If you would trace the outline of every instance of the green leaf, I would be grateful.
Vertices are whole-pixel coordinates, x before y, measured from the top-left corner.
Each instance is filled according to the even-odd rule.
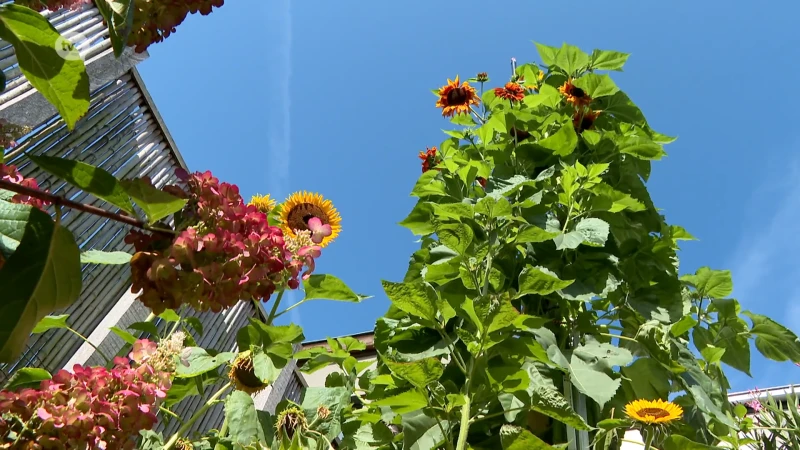
[[[149,333],[153,337],[157,339],[159,338],[159,331],[156,325],[152,322],[140,321],[142,322],[136,322],[131,324],[126,328]]]
[[[36,208],[3,202],[0,206],[0,234],[14,237],[23,232],[17,249],[6,261],[0,272],[0,284],[3,290],[3,298],[0,307],[0,362],[12,362],[21,354],[32,331],[42,318],[51,312],[68,307],[79,298],[81,289],[80,252],[71,232],[53,222],[49,215]]]
[[[605,210],[614,213],[626,210],[634,212],[644,211],[646,208],[644,204],[627,194],[620,191],[616,190],[607,184],[603,183],[599,183],[589,190],[598,196],[592,203],[593,209],[598,210]]]
[[[257,351],[253,357],[254,375],[260,380],[265,383],[270,384],[275,381],[280,373],[281,369],[277,367],[270,357],[265,352]]]
[[[531,399],[531,409],[571,426],[578,430],[590,430],[591,428],[579,414],[574,411],[570,404],[562,394],[547,380],[538,371],[533,364],[527,364],[527,370],[531,383],[528,389],[528,393]]]
[[[559,47],[553,47],[538,43],[534,42],[537,48],[537,50],[543,63],[548,66],[552,66],[556,64],[556,58],[559,51]]]
[[[122,329],[115,326],[113,326],[108,329],[119,337],[125,342],[129,344],[134,344],[138,339],[132,334],[127,331]]]
[[[574,81],[574,85],[582,89],[592,98],[596,98],[613,95],[620,90],[608,75],[600,75],[592,73],[588,73]]]
[[[156,317],[158,317],[168,322],[177,322],[181,320],[181,317],[174,310],[168,309],[163,312]]]
[[[24,367],[17,370],[10,378],[4,387],[4,389],[14,391],[23,388],[38,388],[41,382],[41,381],[53,378],[47,370],[39,368]]]
[[[517,298],[527,294],[531,294],[546,295],[565,288],[574,282],[574,280],[562,280],[554,273],[547,268],[541,267],[526,266],[520,274],[519,279],[519,290]]]
[[[420,200],[406,218],[402,221],[398,223],[407,228],[416,235],[425,235],[434,233],[433,216],[433,208],[430,203]]]
[[[575,231],[567,233],[560,233],[556,235],[553,239],[557,250],[572,249],[577,248],[580,244],[584,242],[585,236],[581,232]]]
[[[604,246],[608,237],[610,228],[608,223],[600,219],[594,218],[585,218],[578,223],[575,229],[575,231],[583,235],[584,239],[583,243],[593,246],[600,247]]]
[[[507,217],[512,215],[512,207],[508,200],[504,197],[497,199],[491,196],[486,196],[478,202],[475,208],[476,213],[485,215],[490,218]]]
[[[552,449],[553,447],[546,443],[526,429],[512,425],[506,424],[501,427],[500,433],[500,437],[503,450],[539,450]]]
[[[710,364],[717,364],[721,361],[722,357],[725,352],[725,348],[720,348],[709,344],[704,347],[701,351],[701,355],[705,361]]]
[[[573,152],[578,142],[578,138],[571,121],[570,122],[563,124],[557,132],[548,137],[537,142],[537,145],[554,152],[552,153],[559,156],[568,156]]]
[[[597,423],[597,428],[605,430],[610,430],[618,428],[631,428],[631,420],[625,419],[605,419]]]
[[[685,437],[677,434],[673,434],[668,436],[662,445],[665,450],[706,450],[723,449],[720,447],[710,446],[692,441]]]
[[[731,274],[730,270],[713,270],[707,267],[702,267],[696,271],[694,275],[683,275],[680,280],[687,282],[697,289],[701,296],[715,298],[723,298],[731,294],[733,289]]]
[[[648,138],[633,136],[631,137],[626,137],[618,141],[617,144],[621,153],[629,154],[643,160],[658,160],[667,154],[666,153],[661,145],[653,142]]]
[[[588,67],[590,60],[588,55],[577,47],[564,43],[556,56],[555,64],[566,72],[568,76],[572,76],[582,69]]]
[[[131,180],[122,180],[119,182],[124,190],[145,213],[150,224],[152,224],[170,215],[183,209],[187,202],[187,200],[176,197],[168,193],[156,188],[152,185],[141,179],[135,179]]]
[[[342,411],[346,408],[350,407],[350,401],[351,391],[343,387],[307,387],[303,395],[302,406],[306,415],[307,419],[310,423],[317,423],[315,430],[324,434],[329,441],[334,440],[341,432],[341,425]],[[329,416],[324,419],[318,416],[318,409],[321,404],[329,409]]]
[[[421,198],[432,196],[446,196],[447,194],[444,183],[440,180],[435,179],[440,173],[435,170],[429,170],[421,175],[411,193],[411,195]]]
[[[403,449],[412,450],[430,450],[436,448],[446,438],[442,433],[442,429],[449,429],[449,422],[446,420],[440,421],[421,412],[417,412],[403,416]]]
[[[74,129],[76,123],[88,110],[90,102],[89,80],[84,63],[77,50],[69,44],[71,48],[65,59],[59,54],[64,48],[65,41],[47,19],[40,14],[28,8],[13,4],[6,4],[0,11],[0,38],[13,45],[21,71],[35,89],[56,107],[70,130]]]
[[[253,444],[258,441],[263,443],[265,436],[252,397],[248,394],[244,392],[236,390],[231,393],[226,399],[225,404],[225,415],[228,425],[228,437],[232,439],[234,443],[242,445],[248,445]]]
[[[38,322],[34,328],[31,333],[34,334],[43,333],[51,329],[63,329],[68,328],[67,321],[69,317],[68,313],[63,315],[53,316],[45,316]]]
[[[619,379],[612,379],[609,375],[604,372],[596,370],[593,366],[585,362],[577,355],[573,354],[570,363],[570,379],[577,389],[597,402],[601,408],[614,396],[621,383]]]
[[[592,52],[590,67],[599,70],[608,70],[621,71],[630,54],[614,51],[600,50],[596,49]]]
[[[586,344],[575,348],[574,354],[595,367],[600,370],[611,369],[615,366],[623,367],[629,364],[633,359],[631,352],[627,349],[606,343],[601,343],[591,338],[591,336],[586,336]]]
[[[120,251],[110,251],[88,250],[80,254],[80,260],[81,264],[94,264],[117,265],[129,264],[132,257],[132,255],[126,252]]]
[[[197,376],[213,370],[230,361],[237,355],[231,352],[222,352],[212,357],[205,349],[198,347],[190,347],[185,349],[181,356],[181,361],[177,366],[175,376],[179,378],[188,378]]]
[[[411,362],[394,362],[384,358],[384,362],[394,375],[409,382],[416,387],[423,389],[430,383],[439,379],[443,375],[444,368],[441,362],[435,358],[426,358]]]
[[[621,372],[623,376],[630,381],[630,385],[634,392],[634,397],[639,399],[654,400],[667,398],[670,392],[669,374],[666,371],[655,359],[649,358],[639,358],[629,366],[621,368]]]
[[[527,243],[540,243],[554,238],[558,234],[556,233],[549,232],[539,227],[533,225],[525,226],[520,228],[514,242],[518,244]]]
[[[131,31],[132,27],[134,9],[132,6],[134,0],[96,0],[95,3],[103,18],[108,27],[109,33],[114,51],[115,57],[119,58],[127,45],[129,35]]]
[[[382,281],[383,288],[393,305],[399,309],[415,316],[432,321],[436,320],[436,301],[429,296],[425,284],[420,282],[398,283],[394,283],[387,281]]]
[[[313,274],[307,279],[303,281],[303,288],[305,292],[305,301],[318,299],[322,299],[357,303],[372,297],[357,294],[352,291],[343,281],[333,275],[325,274]]]
[[[37,156],[29,155],[27,156],[42,169],[103,200],[118,207],[132,216],[136,215],[129,197],[118,180],[113,175],[102,169],[79,161],[42,155]]]
[[[436,227],[436,233],[440,240],[445,246],[461,255],[466,253],[472,242],[474,234],[470,226],[463,224],[443,224]]]
[[[424,408],[428,405],[428,398],[424,393],[416,389],[412,389],[398,394],[373,401],[370,405],[391,407],[394,412],[398,414],[403,414]]]
[[[197,332],[199,336],[203,336],[203,325],[201,321],[197,318],[195,317],[188,317],[183,320]]]
[[[679,321],[673,324],[670,328],[670,332],[674,337],[678,337],[682,335],[688,331],[696,325],[697,325],[698,321],[690,315],[687,315],[682,317]]]
[[[777,361],[784,361],[789,360],[796,363],[800,361],[800,341],[793,332],[769,318],[765,316],[753,313],[745,310],[744,314],[752,320],[753,326],[750,332],[756,336],[755,343],[756,348],[767,358]]]

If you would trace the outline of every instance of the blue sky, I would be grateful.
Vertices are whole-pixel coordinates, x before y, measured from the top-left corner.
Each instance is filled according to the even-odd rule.
[[[745,309],[770,315],[800,333],[800,269],[796,256],[800,251],[800,138],[797,133],[800,92],[795,83],[800,63],[794,27],[800,4],[788,1],[754,2],[572,2],[443,2],[409,0],[404,2],[230,1],[207,17],[192,16],[166,41],[150,48],[151,57],[138,67],[191,170],[212,170],[220,179],[238,184],[245,196],[268,192],[281,199],[295,190],[316,190],[332,200],[343,215],[343,233],[318,261],[318,273],[334,273],[358,292],[376,296],[360,305],[312,301],[290,318],[304,327],[307,339],[315,339],[369,330],[388,306],[379,280],[402,280],[410,254],[418,247],[412,234],[398,225],[415,203],[408,194],[420,172],[418,152],[445,139],[440,130],[449,126],[436,109],[430,91],[459,73],[464,78],[485,70],[497,82],[506,80],[511,56],[523,63],[538,58],[532,40],[556,46],[565,41],[588,50],[599,48],[632,53],[624,72],[611,75],[642,109],[655,129],[680,138],[666,148],[670,156],[655,164],[649,187],[656,204],[672,223],[682,225],[701,240],[683,244],[681,271],[690,272],[701,266],[733,270],[735,293]],[[735,390],[800,382],[800,367],[768,362],[753,356],[753,379],[728,371]]]

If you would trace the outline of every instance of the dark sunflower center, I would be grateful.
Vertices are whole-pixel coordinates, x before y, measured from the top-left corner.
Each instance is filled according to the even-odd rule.
[[[252,365],[243,366],[236,367],[235,372],[236,377],[242,385],[252,388],[261,388],[264,384],[255,374]]]
[[[308,203],[303,203],[296,206],[290,210],[287,219],[289,227],[293,230],[308,230],[308,223],[310,219],[316,217],[324,224],[328,224],[329,222],[328,217],[323,209],[314,204]]]
[[[582,120],[580,128],[582,129],[580,130],[587,130],[591,128],[593,124],[593,120],[585,116]]]
[[[582,98],[586,95],[584,91],[581,88],[577,87],[573,87],[572,91],[572,95],[577,98]]]
[[[669,417],[669,412],[663,409],[659,408],[644,408],[639,410],[639,414],[645,416],[649,416],[657,418]]]
[[[448,104],[452,105],[456,105],[463,104],[467,101],[467,93],[466,89],[460,87],[452,89],[447,95]]]

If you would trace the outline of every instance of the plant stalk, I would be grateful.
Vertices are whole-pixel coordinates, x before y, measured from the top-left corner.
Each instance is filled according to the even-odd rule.
[[[469,394],[468,393],[464,395],[465,404],[462,407],[460,425],[458,438],[457,443],[456,450],[466,450],[467,440],[470,423],[470,411],[471,407]]]
[[[273,321],[277,317],[276,313],[281,301],[286,289],[285,286],[279,293],[275,301],[267,319],[266,324],[267,326],[271,326]]]
[[[228,382],[209,398],[207,402],[188,420],[174,433],[162,449],[167,450],[171,450],[181,436],[188,432],[194,422],[198,419],[232,386],[232,382]]]
[[[112,359],[110,358],[104,353],[93,343],[86,337],[73,328],[67,326],[66,329],[79,337],[92,347],[96,352],[108,362],[112,362]]]
[[[49,193],[39,190],[16,184],[6,180],[0,180],[0,188],[20,194],[25,195],[49,202],[57,207],[64,206],[129,225],[138,228],[154,232],[175,235],[175,231],[150,226],[142,220],[122,214],[109,211],[94,206],[73,201],[60,196]]]

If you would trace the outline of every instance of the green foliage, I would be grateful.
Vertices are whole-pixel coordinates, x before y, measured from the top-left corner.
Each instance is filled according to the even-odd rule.
[[[70,129],[74,128],[75,124],[88,110],[90,101],[89,80],[85,66],[76,49],[72,47],[66,58],[60,55],[61,37],[54,27],[40,14],[26,7],[7,3],[0,10],[0,38],[13,45],[21,71],[32,85],[51,103],[55,106]]]
[[[12,204],[0,201],[0,234],[19,241],[19,245],[0,270],[0,285],[4,288],[0,330],[0,361],[11,362],[20,355],[30,334],[42,318],[52,312],[70,305],[78,298],[81,289],[80,254],[72,233],[53,221],[49,216],[38,209],[23,205]]]
[[[182,354],[181,362],[177,367],[175,374],[176,378],[190,378],[207,373],[234,359],[236,354],[229,352],[225,352],[219,353],[213,356],[204,349],[199,347],[189,347]]]
[[[3,388],[9,390],[17,390],[25,388],[37,388],[43,380],[47,380],[52,378],[51,374],[46,370],[39,368],[24,367],[17,370],[9,379]]]
[[[88,250],[80,253],[80,262],[83,264],[94,264],[117,265],[129,264],[132,255],[126,252],[118,251],[110,251]]]
[[[115,56],[119,58],[127,44],[129,35],[133,24],[134,10],[133,6],[134,0],[97,0],[95,4],[100,12],[108,27],[109,33],[114,51]]]
[[[150,225],[170,215],[183,209],[188,200],[178,198],[159,189],[141,179],[133,180],[122,180],[118,183],[122,188],[146,214]]]
[[[305,292],[305,296],[304,301],[310,300],[321,299],[350,302],[358,303],[371,297],[354,293],[343,281],[332,275],[326,274],[312,274],[309,278],[303,281],[303,288]]]

